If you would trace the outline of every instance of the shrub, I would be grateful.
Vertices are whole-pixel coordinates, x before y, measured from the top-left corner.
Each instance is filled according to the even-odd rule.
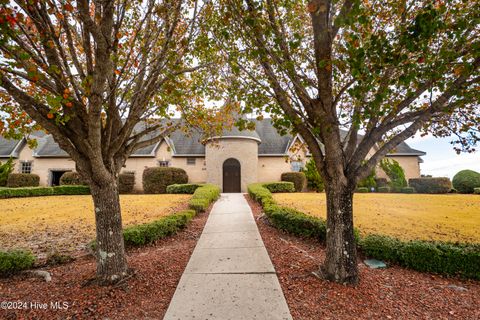
[[[293,182],[289,182],[283,181],[285,182],[278,182],[264,183],[263,186],[268,189],[271,193],[282,193],[295,192],[295,186]]]
[[[24,187],[35,187],[39,186],[40,177],[39,176],[35,174],[17,173],[10,173],[7,180],[7,187],[11,188]]]
[[[175,184],[167,186],[166,191],[167,193],[172,194],[193,194],[196,190],[198,188],[202,185],[199,184]]]
[[[8,251],[0,251],[0,275],[5,276],[10,275],[23,270],[31,268],[35,262],[35,258],[32,253],[28,251],[18,250],[12,250]]]
[[[119,184],[118,182],[119,193],[124,194],[132,193],[134,188],[135,182],[135,176],[133,172],[127,172],[119,174]]]
[[[474,192],[472,193],[476,194],[480,194],[480,187],[476,188],[474,188]]]
[[[389,186],[393,192],[400,192],[403,187],[407,187],[407,182],[405,176],[404,170],[396,160],[390,159],[385,159],[380,162],[380,166],[385,173],[390,179]]]
[[[256,183],[248,185],[248,190],[249,194],[253,199],[261,204],[270,223],[276,227],[290,233],[306,237],[313,237],[323,242],[326,238],[326,223],[323,219],[307,215],[297,210],[277,205],[273,199],[272,195],[268,189],[261,183]],[[359,238],[359,234],[358,230],[354,230],[357,242]]]
[[[194,210],[197,212],[203,212],[207,210],[210,205],[213,201],[217,200],[220,194],[220,189],[218,186],[210,184],[206,184],[197,188],[193,194],[193,195],[189,202],[189,208]]]
[[[301,192],[304,188],[306,184],[306,177],[304,173],[302,172],[286,172],[281,174],[281,181],[291,182],[293,183],[295,188],[295,192]]]
[[[60,186],[67,185],[86,185],[87,183],[82,179],[81,175],[77,172],[67,172],[63,173],[60,179]]]
[[[152,167],[150,168],[146,168],[143,173],[143,188],[145,193],[161,194],[166,193],[166,186],[174,184],[183,184],[188,182],[188,176],[184,170],[180,168],[166,167]]]
[[[388,180],[385,178],[375,178],[375,181],[377,188],[386,187],[388,187]]]
[[[383,186],[385,187],[378,187],[377,190],[378,192],[383,193],[390,193],[390,188],[387,186]]]
[[[309,190],[312,190],[318,192],[322,192],[324,189],[324,185],[323,180],[321,176],[318,172],[313,158],[306,163],[305,168],[301,171],[305,174],[307,181],[307,186]]]
[[[53,195],[86,195],[90,194],[90,190],[89,186],[79,185],[66,185],[62,186],[59,186],[51,187],[53,190]]]
[[[366,255],[374,258],[384,260],[419,271],[430,272],[449,275],[459,275],[463,277],[475,279],[480,279],[480,245],[476,244],[457,244],[437,242],[421,241],[410,241],[406,242],[386,236],[373,235],[369,235],[360,240],[360,247]]]
[[[360,188],[367,188],[368,190],[372,190],[372,188],[376,188],[377,186],[376,179],[375,181],[376,173],[374,168],[370,174],[370,175],[358,182],[357,187]]]
[[[14,170],[14,165],[13,158],[9,158],[5,163],[0,162],[0,187],[6,186],[9,174]]]
[[[130,246],[138,246],[147,244],[176,233],[180,229],[184,228],[187,224],[195,215],[195,210],[185,210],[180,212],[160,219],[152,222],[128,227],[124,229],[123,233],[125,245]]]
[[[356,189],[356,192],[359,193],[368,193],[370,190],[368,188],[364,187],[360,187]]]
[[[405,193],[410,194],[415,193],[415,189],[411,187],[405,187],[401,189],[401,193]]]
[[[452,183],[454,188],[460,193],[473,193],[475,187],[480,187],[480,173],[472,170],[462,170],[456,174],[453,178]]]
[[[430,177],[423,177],[421,178],[409,179],[409,186],[414,188],[417,193],[438,194],[444,194],[449,192],[452,186],[450,179],[445,177],[446,178],[440,177],[436,178]]]
[[[0,188],[0,198],[28,197],[42,196],[57,195],[83,195],[90,194],[90,190],[88,186],[64,185],[66,186],[44,187],[36,187],[14,188]]]

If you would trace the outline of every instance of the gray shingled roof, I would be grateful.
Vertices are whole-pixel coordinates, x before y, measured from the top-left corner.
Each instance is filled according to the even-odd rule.
[[[0,136],[0,158],[18,157],[18,154],[16,149],[17,145],[22,141],[17,140],[9,139],[4,138]]]
[[[236,127],[222,133],[222,137],[227,137],[240,136],[259,139],[259,155],[285,155],[288,147],[293,139],[291,135],[281,136],[273,126],[271,119],[264,119],[262,120],[254,120],[256,126],[254,131],[245,130],[241,131]],[[205,155],[205,147],[202,143],[202,133],[195,131],[191,131],[188,135],[181,130],[177,130],[169,135],[166,139],[172,148],[175,156]],[[43,132],[38,132],[31,135],[37,138],[38,146],[35,152],[35,156],[40,157],[68,157],[68,154],[62,150],[54,140],[51,135],[47,135]],[[7,140],[0,137],[0,157],[9,157],[19,142],[14,140]],[[403,142],[390,155],[425,155],[425,152],[413,149]],[[136,151],[132,156],[137,157],[153,157],[159,143],[156,143]],[[136,126],[135,131],[139,131],[145,128],[145,124],[141,123]],[[157,136],[158,132],[154,132],[147,136],[141,139],[144,140]],[[346,132],[342,132],[343,137]]]

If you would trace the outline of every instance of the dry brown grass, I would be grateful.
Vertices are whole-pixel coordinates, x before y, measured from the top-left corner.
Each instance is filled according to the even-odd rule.
[[[95,230],[95,225],[92,200],[91,196],[51,196],[43,197],[0,199],[0,248],[4,249],[15,248],[27,248],[42,256],[54,250],[65,251],[73,251],[83,248],[87,242],[94,238]],[[172,213],[179,207],[187,203],[190,195],[120,195],[124,227],[125,226],[147,222]]]
[[[480,243],[480,195],[453,195],[397,194],[354,194],[354,223],[363,234],[373,233],[394,236],[405,240],[414,239]],[[274,199],[280,204],[295,208],[309,214],[325,218],[326,212],[325,193],[292,193],[290,194],[274,194]]]

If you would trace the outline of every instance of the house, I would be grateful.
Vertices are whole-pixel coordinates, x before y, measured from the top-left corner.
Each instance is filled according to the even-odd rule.
[[[270,119],[256,120],[256,131],[241,131],[236,128],[225,132],[220,136],[211,138],[201,143],[202,135],[194,131],[187,135],[179,129],[155,144],[135,151],[126,162],[123,170],[135,173],[135,189],[142,191],[142,173],[145,168],[158,166],[183,168],[189,176],[189,182],[206,182],[218,185],[226,192],[245,192],[248,184],[256,182],[278,181],[283,172],[300,171],[311,155],[302,147],[303,141],[300,136],[280,135],[273,126]],[[58,185],[62,173],[75,170],[75,164],[50,136],[40,131],[32,134],[37,140],[37,148],[30,149],[25,140],[16,141],[0,138],[0,162],[12,157],[16,159],[15,172],[24,173],[32,173],[40,175],[40,185]],[[411,148],[403,142],[395,151],[387,156],[398,161],[405,171],[407,179],[420,177],[420,169],[421,157],[426,153]],[[381,177],[386,175],[378,169],[377,175]]]

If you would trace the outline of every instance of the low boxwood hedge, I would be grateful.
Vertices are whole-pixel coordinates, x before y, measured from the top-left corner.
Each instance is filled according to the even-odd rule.
[[[193,194],[193,195],[189,202],[189,208],[194,210],[197,212],[203,212],[207,210],[207,209],[213,201],[217,200],[220,195],[220,189],[218,186],[211,184],[206,184],[197,188]]]
[[[452,188],[452,184],[449,178],[443,177],[423,177],[419,178],[414,178],[407,180],[410,187],[414,188],[417,193],[438,194],[445,194],[449,192]]]
[[[19,173],[10,173],[8,176],[6,186],[10,188],[27,187],[35,187],[39,186],[40,177],[39,176],[35,174]]]
[[[200,184],[174,184],[167,186],[166,191],[167,193],[172,194],[193,194],[196,190],[198,188],[202,185]]]
[[[270,192],[275,193],[284,193],[295,192],[295,186],[293,182],[281,181],[283,182],[273,182],[263,183],[262,185],[270,191]]]
[[[390,187],[386,186],[382,187],[378,187],[377,190],[378,192],[383,193],[390,193]]]
[[[472,193],[476,194],[480,194],[480,187],[476,188],[474,188],[474,192]]]
[[[31,252],[22,250],[11,250],[9,251],[0,251],[0,276],[7,276],[32,267],[35,261],[35,256]]]
[[[359,245],[362,251],[368,256],[387,261],[409,268],[420,271],[449,275],[461,276],[465,278],[480,279],[480,245],[476,244],[456,244],[439,242],[421,241],[403,241],[391,237],[372,234],[362,238]]]
[[[0,198],[28,197],[42,196],[59,195],[83,195],[90,194],[90,190],[88,186],[68,185],[62,185],[64,186],[46,187],[35,187],[13,188],[0,188]]]
[[[411,187],[405,187],[401,189],[401,193],[405,193],[410,194],[415,193],[415,189]]]
[[[130,246],[139,246],[147,244],[174,234],[180,229],[184,228],[187,224],[197,213],[193,210],[185,210],[178,213],[164,217],[158,220],[151,222],[133,226],[127,227],[123,230],[125,245]]]
[[[437,273],[447,275],[455,275],[480,280],[480,244],[459,244],[423,241],[404,241],[391,237],[371,234],[361,238],[359,232],[355,228],[355,239],[360,250],[366,255],[373,258],[383,260],[416,270],[420,271]],[[248,185],[249,195],[263,206],[265,214],[273,226],[296,235],[316,238],[322,241],[326,239],[326,225],[325,220],[310,216],[293,209],[277,205],[274,200],[270,191],[260,183]]]
[[[370,190],[366,187],[360,187],[356,188],[355,192],[360,193],[368,193],[369,191]]]

